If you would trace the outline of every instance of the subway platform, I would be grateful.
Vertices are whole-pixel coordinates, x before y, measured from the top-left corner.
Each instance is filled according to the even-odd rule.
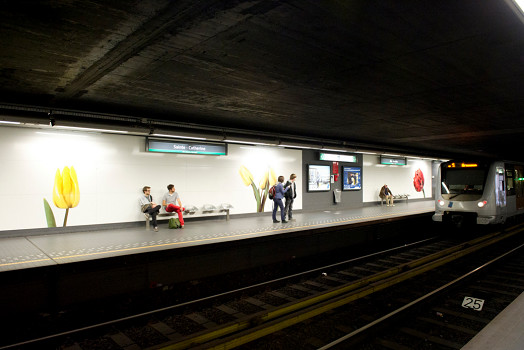
[[[146,224],[134,227],[126,227],[121,229],[87,230],[83,232],[60,233],[45,235],[31,235],[20,237],[0,238],[0,272],[5,271],[71,263],[88,260],[101,259],[109,257],[172,249],[266,236],[283,234],[300,231],[378,221],[419,214],[434,212],[434,200],[399,202],[394,207],[380,206],[372,206],[340,211],[334,210],[303,213],[299,212],[294,215],[295,221],[291,221],[286,224],[272,224],[270,211],[262,216],[235,218],[227,221],[219,217],[215,220],[200,220],[191,221],[191,216],[183,229],[168,229],[166,220],[159,220],[159,232],[144,229]]]
[[[294,220],[287,223],[273,223],[269,212],[260,215],[235,217],[233,212],[230,221],[221,216],[211,220],[188,219],[184,229],[168,229],[167,219],[160,223],[158,232],[146,229],[145,221],[119,228],[99,230],[95,226],[79,232],[61,232],[50,234],[29,234],[0,238],[0,285],[6,313],[37,312],[66,308],[70,305],[147,290],[152,286],[176,284],[290,261],[366,244],[380,243],[396,236],[405,229],[407,224],[420,228],[421,239],[424,237],[424,227],[430,224],[434,208],[434,200],[400,202],[393,207],[377,205],[347,210],[335,210],[295,213]]]

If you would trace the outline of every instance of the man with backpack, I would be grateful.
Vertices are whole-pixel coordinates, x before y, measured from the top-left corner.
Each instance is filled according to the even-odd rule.
[[[284,194],[285,200],[285,207],[284,212],[287,217],[288,221],[292,221],[296,220],[292,218],[292,212],[294,199],[296,198],[296,186],[295,181],[297,176],[294,173],[290,175],[290,179],[288,180],[284,186],[285,188],[289,187],[289,190]]]
[[[284,206],[282,200],[284,196],[285,192],[287,192],[288,191],[290,187],[286,187],[285,190],[283,184],[284,178],[284,176],[279,176],[278,178],[278,182],[275,187],[275,194],[273,200],[274,201],[273,214],[272,212],[273,223],[277,223],[281,222],[276,219],[276,213],[279,207],[281,211],[281,217],[282,223],[288,223],[285,219],[285,215]]]

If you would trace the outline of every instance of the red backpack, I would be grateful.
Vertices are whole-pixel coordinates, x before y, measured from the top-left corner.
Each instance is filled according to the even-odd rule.
[[[269,199],[274,199],[276,192],[276,185],[273,185],[269,190]]]

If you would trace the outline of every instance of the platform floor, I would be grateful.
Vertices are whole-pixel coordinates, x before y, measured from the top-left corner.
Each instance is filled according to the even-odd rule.
[[[470,341],[461,350],[520,350],[524,349],[524,292],[515,301],[509,305]]]
[[[129,228],[84,232],[64,233],[34,236],[0,238],[0,272],[76,262],[132,254],[228,241],[300,231],[316,228],[367,222],[430,212],[434,211],[434,200],[399,202],[393,207],[382,206],[378,205],[348,210],[334,210],[314,212],[297,212],[294,216],[295,221],[284,224],[280,223],[274,224],[271,219],[271,212],[263,216],[236,218],[233,216],[228,222],[223,218],[215,220],[198,220],[186,222],[185,229],[168,229],[166,220],[159,225],[159,232],[147,231],[145,225]]]

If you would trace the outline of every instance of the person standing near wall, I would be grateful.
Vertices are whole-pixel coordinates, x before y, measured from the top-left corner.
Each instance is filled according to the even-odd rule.
[[[288,188],[289,186],[289,190],[285,192],[284,196],[285,198],[285,207],[284,211],[285,215],[289,221],[295,221],[292,217],[292,212],[294,199],[296,198],[296,186],[295,181],[297,176],[294,173],[290,175],[290,180],[286,181],[285,187]]]
[[[388,187],[386,183],[381,189],[379,195],[381,199],[385,199],[386,201],[387,206],[394,206],[393,201],[393,195],[391,191]]]
[[[274,203],[272,216],[273,220],[273,223],[277,223],[279,222],[276,218],[276,213],[278,209],[279,207],[281,212],[281,217],[282,223],[288,223],[285,219],[285,215],[284,206],[282,200],[286,191],[288,191],[290,187],[286,187],[285,190],[283,185],[284,177],[284,176],[279,176],[278,178],[278,182],[275,188],[275,196],[273,199]]]
[[[158,227],[156,218],[161,208],[161,206],[153,202],[153,199],[150,193],[152,189],[148,186],[143,186],[143,195],[139,197],[139,201],[140,209],[145,215],[147,220],[149,220],[149,216],[151,216],[154,229],[155,232],[158,232]]]
[[[183,209],[180,198],[177,192],[175,192],[175,188],[173,184],[169,184],[167,187],[168,191],[162,198],[162,204],[167,212],[177,212],[179,220],[182,228],[184,228],[184,222],[182,213]],[[178,201],[178,207],[176,204]]]

